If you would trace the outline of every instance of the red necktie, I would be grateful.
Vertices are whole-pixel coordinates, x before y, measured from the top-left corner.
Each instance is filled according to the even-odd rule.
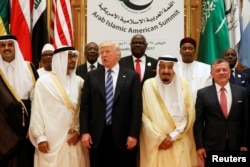
[[[140,61],[142,60],[139,59],[137,59],[135,60],[136,64],[136,68],[135,69],[138,74],[139,74],[140,79],[141,81],[141,72]]]
[[[227,100],[225,92],[225,88],[222,87],[220,90],[220,102],[221,108],[225,117],[226,119],[228,115],[227,108]]]

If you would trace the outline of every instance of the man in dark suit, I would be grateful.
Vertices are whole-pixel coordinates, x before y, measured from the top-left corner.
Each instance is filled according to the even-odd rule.
[[[137,34],[132,37],[130,45],[131,49],[132,55],[121,58],[119,62],[121,66],[137,71],[139,73],[137,70],[136,64],[138,60],[139,65],[141,82],[141,85],[144,85],[143,84],[146,79],[154,77],[156,74],[156,70],[157,60],[153,58],[146,55],[145,52],[147,48],[147,42],[144,36],[140,34]]]
[[[82,142],[83,146],[89,149],[90,161],[91,167],[115,166],[124,167],[136,167],[136,146],[138,142],[139,133],[141,125],[142,107],[142,98],[140,81],[137,73],[133,71],[120,66],[118,62],[121,56],[119,45],[112,41],[106,41],[100,44],[100,52],[102,63],[104,67],[99,68],[86,74],[82,97],[82,101],[80,109],[80,132],[82,135]]]
[[[229,79],[231,71],[229,65],[228,61],[222,59],[218,59],[213,62],[211,66],[211,74],[214,80],[214,84],[210,86],[198,90],[195,108],[196,108],[196,120],[194,124],[194,133],[197,151],[198,155],[203,161],[211,151],[247,151],[247,132],[248,124],[247,120],[248,116],[248,98],[246,88],[233,84],[229,83]],[[210,160],[205,160],[206,165]]]
[[[235,50],[236,49],[229,48],[225,50],[223,54],[223,58],[228,61],[231,69],[230,83],[232,83],[241,86],[246,87],[249,93],[250,93],[250,87],[249,78],[248,74],[236,69],[236,68],[238,61],[237,54]]]
[[[98,60],[99,54],[99,49],[98,45],[94,42],[89,42],[85,47],[84,54],[86,62],[86,63],[83,64],[78,66],[76,70],[76,74],[85,79],[85,76],[87,72],[94,70],[102,66],[103,65],[99,64],[97,60]]]

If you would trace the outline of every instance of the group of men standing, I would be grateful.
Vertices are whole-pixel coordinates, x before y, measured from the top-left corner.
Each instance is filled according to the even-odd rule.
[[[249,124],[248,107],[248,102],[249,91],[243,87],[249,84],[249,79],[245,77],[244,85],[238,86],[229,82],[232,66],[226,58],[217,60],[211,66],[195,61],[196,41],[191,38],[183,38],[180,42],[181,61],[171,55],[162,55],[157,60],[146,55],[147,42],[144,36],[138,33],[132,37],[130,45],[132,54],[122,58],[119,45],[113,41],[104,41],[99,46],[93,42],[87,44],[84,52],[86,63],[77,67],[78,53],[72,46],[63,46],[54,50],[52,45],[46,44],[42,50],[43,70],[38,70],[39,75],[32,65],[24,61],[14,35],[0,36],[0,70],[1,74],[0,87],[1,94],[0,109],[0,128],[4,128],[3,134],[0,138],[0,164],[5,167],[32,166],[39,167],[62,166],[97,167],[106,166],[135,167],[139,165],[143,167],[169,166],[174,167],[189,167],[198,165],[198,158],[206,164],[207,154],[211,151],[247,151],[249,146],[247,138]],[[100,53],[101,65],[97,62]],[[232,53],[223,53],[229,57]]]

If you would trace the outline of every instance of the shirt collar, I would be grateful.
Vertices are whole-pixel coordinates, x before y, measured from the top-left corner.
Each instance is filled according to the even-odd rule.
[[[216,90],[219,94],[221,88],[223,87],[219,85],[220,84],[215,83]],[[230,91],[230,86],[229,81],[224,87],[224,88],[226,91],[226,92]]]
[[[93,64],[95,67],[96,69],[98,65],[98,62],[97,61],[94,63]],[[91,65],[87,60],[87,68],[90,68],[90,64]]]
[[[111,68],[114,73],[118,74],[120,66],[119,67],[119,63],[118,63],[113,67]],[[105,70],[106,74],[107,72],[110,68],[106,68],[105,66]]]
[[[144,55],[140,58],[138,58],[142,61],[140,62],[146,62],[146,56]],[[132,55],[133,59],[133,61],[134,63],[136,59],[139,59],[137,58],[136,57]]]

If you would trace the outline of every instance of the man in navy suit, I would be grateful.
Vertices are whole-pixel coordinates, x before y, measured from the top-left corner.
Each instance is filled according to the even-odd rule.
[[[232,73],[230,77],[230,83],[245,87],[247,88],[249,94],[250,92],[250,87],[249,78],[248,74],[236,69],[236,68],[238,61],[237,54],[235,50],[236,49],[229,48],[225,50],[223,54],[223,58],[228,61],[231,69],[231,73]]]
[[[94,42],[89,42],[85,47],[84,54],[86,62],[86,63],[83,64],[78,66],[76,70],[76,74],[83,78],[84,79],[87,72],[94,70],[102,66],[103,65],[99,64],[97,60],[98,60],[99,54],[99,49],[98,45]]]
[[[247,151],[247,144],[248,112],[248,98],[246,88],[230,83],[229,80],[230,74],[231,72],[229,64],[225,59],[218,59],[213,62],[211,66],[211,74],[214,80],[214,84],[210,86],[198,90],[195,108],[196,110],[196,119],[194,125],[194,133],[197,152],[199,157],[204,161],[208,154],[212,151]],[[226,101],[226,108],[223,113],[223,107],[221,107],[222,100],[221,96],[224,91],[226,98],[222,98]],[[204,162],[207,164],[208,160]],[[224,90],[222,92],[221,88]]]
[[[142,113],[142,95],[139,77],[137,73],[124,67],[120,66],[118,62],[121,54],[119,45],[112,41],[106,41],[100,44],[100,52],[102,63],[104,67],[99,68],[86,74],[84,85],[80,110],[80,132],[82,135],[82,142],[83,146],[89,149],[90,161],[91,167],[115,166],[118,167],[136,167],[136,146],[138,143],[138,139],[141,125]],[[110,114],[107,118],[108,110],[106,107],[110,105],[109,101],[113,103],[111,106],[112,111],[110,120]],[[112,94],[113,100],[110,100],[105,96]],[[112,85],[112,88],[106,89],[107,85]],[[112,81],[106,83],[107,80],[108,82],[111,74]]]
[[[143,84],[146,79],[154,77],[156,74],[156,70],[157,60],[153,58],[146,55],[145,52],[147,48],[147,44],[148,46],[146,39],[143,35],[139,34],[137,34],[132,37],[130,45],[131,49],[132,55],[121,58],[119,62],[121,66],[131,69],[136,71],[136,63],[137,59],[139,61],[141,73],[140,74],[141,83],[143,86]]]

